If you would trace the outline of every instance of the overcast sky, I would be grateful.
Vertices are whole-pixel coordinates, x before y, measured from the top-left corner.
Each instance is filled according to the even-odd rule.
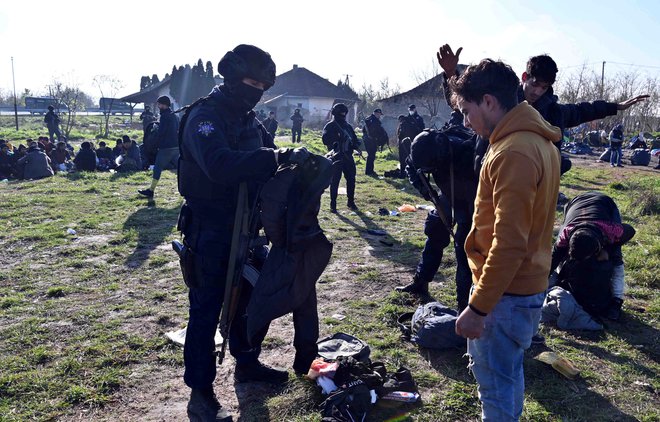
[[[509,63],[520,75],[529,56],[544,53],[550,54],[565,73],[586,62],[600,73],[601,61],[607,61],[606,73],[632,69],[631,64],[649,66],[636,68],[642,73],[660,77],[660,2],[652,0],[624,1],[605,0],[596,2],[560,0],[537,2],[512,0],[494,1],[456,1],[422,0],[381,1],[339,0],[325,1],[269,0],[234,1],[219,0],[157,1],[121,0],[98,2],[71,0],[3,0],[0,6],[0,90],[12,90],[11,59],[13,55],[17,93],[26,88],[44,95],[53,79],[77,84],[91,95],[100,96],[92,81],[95,75],[109,75],[123,81],[117,97],[139,91],[140,76],[158,74],[161,79],[175,65],[194,64],[198,58],[216,64],[226,51],[241,43],[254,44],[271,53],[280,74],[298,64],[335,83],[349,74],[352,86],[359,90],[364,83],[376,86],[385,78],[405,91],[417,85],[416,75],[431,73],[436,50],[443,43],[464,47],[461,63],[474,63],[485,57],[499,58]]]

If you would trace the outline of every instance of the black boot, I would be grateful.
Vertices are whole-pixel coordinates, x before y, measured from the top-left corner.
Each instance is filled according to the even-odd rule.
[[[429,296],[428,283],[419,279],[419,275],[415,274],[413,278],[412,282],[404,286],[400,286],[395,288],[395,290],[401,292],[405,292],[422,296],[427,297]]]
[[[254,363],[248,364],[237,364],[235,369],[234,380],[239,383],[248,382],[265,382],[273,384],[282,384],[288,381],[288,372],[285,370],[272,368],[265,365],[258,361]]]
[[[332,213],[337,213],[337,206],[336,201],[331,201],[330,205],[330,209]]]
[[[347,203],[347,207],[352,210],[357,210],[358,208],[354,201],[355,200],[349,200]]]
[[[606,313],[606,318],[613,321],[617,321],[621,318],[623,300],[615,297],[611,301]]]
[[[189,401],[187,407],[187,411],[188,417],[191,422],[233,422],[232,416],[219,404],[211,386],[211,388],[205,389],[192,389]]]

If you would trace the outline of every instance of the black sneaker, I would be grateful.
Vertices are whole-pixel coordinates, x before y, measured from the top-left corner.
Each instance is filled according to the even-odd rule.
[[[232,416],[220,405],[212,389],[192,389],[190,398],[187,407],[187,413],[188,417],[191,422],[233,422]]]
[[[150,189],[146,189],[144,190],[138,190],[138,193],[148,198],[153,198],[154,196],[154,191],[153,191]]]
[[[256,363],[250,364],[237,364],[235,368],[234,377],[235,382],[241,383],[248,382],[264,382],[274,384],[282,384],[288,381],[288,372],[285,370],[272,368],[261,363],[258,360]]]
[[[347,203],[347,207],[352,210],[357,210],[358,208],[354,201],[350,201]]]
[[[538,333],[537,333],[533,335],[531,342],[534,345],[544,345],[545,343],[545,337],[542,335]]]

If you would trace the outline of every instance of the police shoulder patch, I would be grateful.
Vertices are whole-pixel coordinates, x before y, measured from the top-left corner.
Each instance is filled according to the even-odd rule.
[[[215,128],[212,122],[208,121],[202,121],[198,124],[197,131],[198,133],[202,135],[207,137],[211,135],[215,130]]]

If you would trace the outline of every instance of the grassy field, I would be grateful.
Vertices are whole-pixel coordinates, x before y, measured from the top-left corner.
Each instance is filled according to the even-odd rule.
[[[187,294],[170,241],[179,237],[175,227],[180,202],[174,173],[166,172],[153,202],[139,197],[135,191],[149,184],[150,172],[125,175],[104,173],[58,175],[47,180],[11,182],[0,187],[0,421],[92,420],[113,421],[155,420],[184,421],[188,390],[182,382],[182,350],[166,340],[163,333],[186,326]],[[323,194],[320,222],[335,245],[332,261],[317,285],[322,336],[341,331],[360,337],[371,346],[373,360],[383,361],[391,371],[402,365],[411,369],[423,396],[421,405],[392,407],[377,405],[368,420],[471,421],[479,418],[476,384],[466,368],[465,350],[429,351],[401,340],[394,319],[401,312],[414,310],[419,303],[410,295],[394,293],[393,288],[410,280],[424,241],[422,211],[393,217],[377,215],[380,207],[392,209],[404,203],[418,204],[424,202],[406,181],[364,177],[364,161],[358,161],[357,212],[349,212],[340,196],[338,215],[329,213],[329,194]],[[531,348],[525,361],[526,397],[524,421],[659,421],[660,355],[658,277],[660,270],[660,174],[649,169],[614,169],[589,160],[574,160],[574,168],[562,178],[562,190],[569,198],[585,190],[600,190],[616,198],[625,221],[636,227],[637,235],[624,249],[628,287],[622,321],[608,324],[604,333],[566,333],[547,326],[542,329],[549,347],[572,360],[581,369],[581,377],[571,382],[533,358],[544,348]],[[323,399],[313,384],[292,376],[288,385],[279,389],[261,385],[233,385],[233,362],[230,358],[219,370],[215,388],[223,404],[244,421],[320,421],[318,405]],[[264,345],[263,360],[290,368],[293,358],[291,318],[286,317],[274,322]],[[438,300],[454,306],[454,255],[449,247],[441,269],[430,289]],[[377,173],[396,168],[395,155],[378,153]],[[314,150],[322,151],[318,133],[306,132],[303,141]],[[388,245],[366,232],[371,228],[386,229]]]

